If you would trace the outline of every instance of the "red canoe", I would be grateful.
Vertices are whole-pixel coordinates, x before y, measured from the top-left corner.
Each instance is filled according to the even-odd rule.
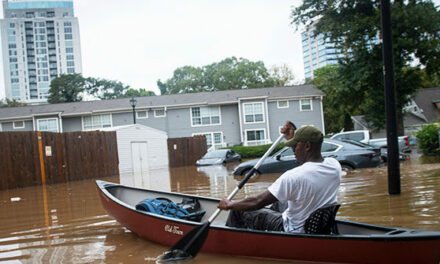
[[[225,223],[228,212],[222,212],[211,225],[209,234],[201,251],[208,253],[242,256],[258,258],[323,262],[352,263],[440,263],[440,232],[434,231],[421,231],[386,227],[347,221],[336,220],[340,235],[323,235],[293,234],[282,232],[257,231],[253,230],[227,227]],[[134,188],[98,180],[97,185],[103,206],[108,213],[129,230],[154,242],[167,246],[171,246],[200,223],[172,218],[141,211],[135,209],[135,205],[142,200],[149,198],[165,197],[177,203],[182,201],[182,197],[196,197],[189,195]],[[206,213],[202,221],[206,221],[216,209],[219,199],[197,197]]]

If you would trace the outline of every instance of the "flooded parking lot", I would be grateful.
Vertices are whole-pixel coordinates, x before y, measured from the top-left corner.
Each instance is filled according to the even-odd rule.
[[[0,263],[154,263],[157,256],[169,248],[145,240],[130,232],[106,214],[101,206],[94,181],[88,180],[69,183],[0,191]],[[340,208],[337,217],[341,219],[390,226],[427,230],[440,230],[440,163],[436,160],[421,160],[417,156],[401,163],[401,195],[388,196],[387,167],[349,171],[342,180],[339,196]],[[193,166],[149,172],[143,175],[125,175],[103,179],[128,185],[221,198],[228,195],[242,178],[231,175],[234,165],[227,166],[197,167]],[[237,194],[237,198],[264,191],[280,175],[261,175],[252,180]],[[206,254],[199,254],[191,263],[277,263],[268,261]]]

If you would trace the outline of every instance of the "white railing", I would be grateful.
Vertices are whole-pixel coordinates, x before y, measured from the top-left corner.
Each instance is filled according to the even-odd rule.
[[[269,144],[272,142],[268,139],[266,139],[262,140],[248,141],[244,142],[244,146],[255,146]]]

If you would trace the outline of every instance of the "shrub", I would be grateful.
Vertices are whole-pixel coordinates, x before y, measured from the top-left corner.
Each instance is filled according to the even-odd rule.
[[[435,123],[430,123],[432,124],[425,125],[418,131],[413,134],[417,137],[418,146],[424,155],[440,155],[439,142],[439,137],[438,132],[439,126]]]
[[[258,158],[263,156],[265,152],[269,149],[272,144],[266,144],[268,145],[250,146],[234,146],[229,148],[232,149],[236,152],[241,155],[242,158]],[[285,146],[284,143],[280,143],[274,150],[273,153],[274,153],[279,150]]]

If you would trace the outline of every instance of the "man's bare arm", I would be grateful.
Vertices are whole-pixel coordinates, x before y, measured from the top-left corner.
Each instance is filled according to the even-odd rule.
[[[244,210],[242,211],[256,210],[273,203],[277,201],[279,201],[268,191],[264,191],[266,192],[263,192],[258,195],[249,197],[242,200],[236,201],[230,201],[225,198],[223,198],[220,202],[218,206],[219,209],[226,210]]]

